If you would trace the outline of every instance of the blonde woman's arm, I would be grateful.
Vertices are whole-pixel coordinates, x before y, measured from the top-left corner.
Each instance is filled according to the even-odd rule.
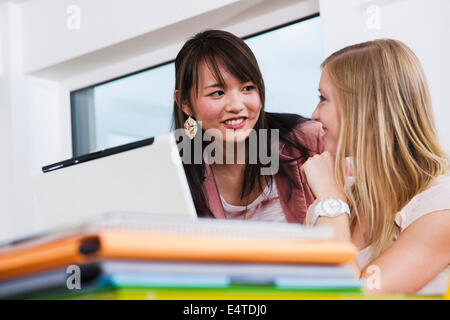
[[[404,230],[392,246],[360,272],[361,278],[367,278],[366,293],[415,293],[430,281],[450,263],[450,210],[443,210],[428,213],[415,221]],[[345,196],[336,183],[333,170],[334,158],[327,151],[310,159],[302,166],[302,171],[318,201],[330,197],[345,200]],[[335,218],[321,217],[317,218],[317,225],[331,225],[335,230],[336,234],[335,238],[339,240],[351,241],[351,234],[347,215],[343,214]],[[306,223],[310,223],[312,214],[312,205],[306,216]],[[355,261],[351,262],[358,274],[359,270]]]
[[[333,163],[334,165],[334,156],[326,151],[321,154],[315,155],[306,161],[301,168],[301,172],[305,179],[307,180],[310,187],[316,197],[316,201],[308,208],[305,220],[305,225],[314,225],[313,215],[314,208],[319,201],[329,198],[339,199],[346,202],[346,197],[344,191],[340,189],[335,180]],[[327,225],[333,227],[335,233],[334,238],[335,240],[351,242],[351,233],[348,215],[344,213],[336,217],[327,217],[319,216],[316,220],[315,225]],[[355,277],[360,278],[360,270],[355,258],[354,260],[349,263],[354,270]]]
[[[416,220],[407,228],[403,231],[393,245],[376,259],[371,262],[361,271],[354,259],[350,264],[354,269],[355,274],[367,280],[364,290],[366,294],[413,294],[417,292],[438,275],[450,262],[450,210],[443,210],[429,213]],[[329,225],[333,227],[336,233],[334,237],[338,240],[351,241],[347,215],[341,215],[335,218],[320,217],[317,221],[317,225]]]
[[[377,258],[367,265],[367,266],[361,273],[361,277],[368,279],[367,284],[365,289],[366,293],[382,294],[389,293],[415,293],[418,291],[439,274],[450,262],[450,210],[430,212],[415,221],[403,231],[393,245]]]

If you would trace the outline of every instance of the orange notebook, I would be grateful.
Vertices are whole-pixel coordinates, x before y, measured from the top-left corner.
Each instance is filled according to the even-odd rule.
[[[0,281],[55,268],[59,268],[72,264],[78,264],[101,259],[108,259],[186,261],[278,263],[307,264],[340,264],[345,263],[353,259],[356,253],[356,248],[351,243],[328,240],[317,240],[309,241],[290,239],[247,239],[219,236],[192,235],[122,230],[104,230],[94,233],[68,237],[32,247],[27,247],[0,253]]]

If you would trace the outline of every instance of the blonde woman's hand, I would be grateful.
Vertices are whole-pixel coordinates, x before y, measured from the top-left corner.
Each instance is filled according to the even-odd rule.
[[[314,209],[318,202],[317,198],[312,204],[308,207],[304,222],[305,226],[314,226]]]
[[[334,166],[335,160],[334,156],[327,151],[326,151],[321,154],[312,156],[305,162],[301,168],[302,174],[307,181],[316,198],[320,200],[327,198],[337,198],[346,201],[346,198],[344,193],[337,184],[334,172]]]

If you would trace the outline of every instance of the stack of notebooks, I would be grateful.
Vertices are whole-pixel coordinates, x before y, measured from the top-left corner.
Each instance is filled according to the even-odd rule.
[[[106,216],[101,219],[72,228],[62,230],[7,244],[0,247],[0,299],[162,299],[167,300],[182,299],[186,300],[205,299],[329,299],[356,298],[362,295],[362,281],[355,278],[349,263],[355,257],[356,249],[351,243],[332,241],[332,230],[324,227],[307,228],[297,224],[265,222],[252,222],[206,219],[192,219],[121,213]]]

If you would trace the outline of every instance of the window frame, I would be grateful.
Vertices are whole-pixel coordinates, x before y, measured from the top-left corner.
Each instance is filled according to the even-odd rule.
[[[79,110],[75,110],[75,107],[73,103],[74,99],[74,94],[80,91],[94,88],[98,86],[122,79],[144,72],[173,63],[176,59],[171,59],[143,68],[138,69],[132,72],[126,73],[98,82],[72,90],[68,90],[70,113],[70,132],[72,151],[71,149],[72,158],[81,154],[85,154],[85,152],[81,153],[79,152],[83,144],[92,139],[95,138],[95,129],[94,125],[89,117],[93,110],[89,110],[81,112]],[[314,13],[306,15],[302,17],[279,24],[263,30],[251,33],[245,36],[241,37],[244,41],[276,30],[314,18],[320,17],[320,12],[314,12]],[[75,121],[81,118],[88,119],[81,126]]]

